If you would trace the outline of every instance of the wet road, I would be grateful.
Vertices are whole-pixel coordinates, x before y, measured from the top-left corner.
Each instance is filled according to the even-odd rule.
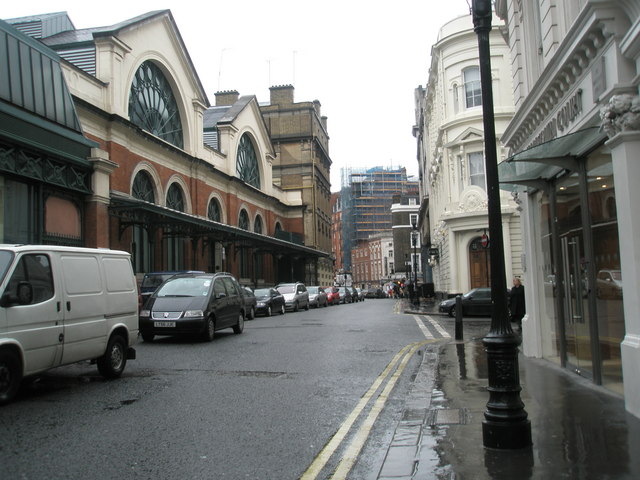
[[[425,339],[413,317],[397,313],[395,300],[380,299],[247,321],[243,335],[234,335],[231,330],[220,332],[211,344],[161,337],[152,343],[138,343],[138,359],[129,363],[122,379],[110,382],[100,379],[93,365],[83,364],[56,369],[22,391],[16,401],[0,410],[0,462],[3,478],[82,478],[297,479],[305,472],[375,384],[403,349]],[[381,449],[400,414],[404,397],[419,362],[418,354],[405,355],[383,381],[388,383],[396,371],[393,387],[383,394],[384,384],[372,394],[368,410],[377,400],[384,407],[376,419],[374,428],[363,434],[368,457],[357,468],[374,470],[380,461]],[[345,455],[346,442],[337,445],[335,453],[319,468],[317,478],[324,478]]]

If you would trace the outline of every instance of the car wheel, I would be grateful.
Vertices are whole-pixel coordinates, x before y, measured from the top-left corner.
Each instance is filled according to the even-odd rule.
[[[240,312],[238,317],[238,321],[236,325],[232,328],[235,334],[240,334],[243,332],[244,328],[244,316],[242,312]]]
[[[448,314],[451,317],[455,317],[456,313],[456,309],[455,305],[449,309]]]
[[[280,311],[281,315],[284,315],[286,313],[286,309],[284,304],[282,304],[281,307]]]
[[[248,320],[253,320],[255,317],[255,310],[253,306],[251,306],[250,309],[249,313],[247,317]]]
[[[151,342],[153,341],[155,336],[153,333],[145,332],[141,332],[141,335],[144,341],[147,342]]]
[[[310,307],[309,304],[309,302],[307,302],[307,304],[305,306],[305,310],[308,311]]]
[[[5,404],[12,400],[17,393],[19,389],[22,378],[22,371],[20,357],[12,350],[7,349],[0,351],[0,404]]]
[[[207,342],[211,342],[214,339],[215,335],[215,320],[213,317],[209,317],[206,323],[205,328],[202,334],[202,340]]]
[[[122,373],[126,365],[126,348],[127,346],[124,338],[120,335],[114,333],[109,340],[105,354],[97,359],[97,365],[99,373],[104,377],[109,379],[119,377]]]
[[[272,316],[272,309],[270,305],[268,307],[267,305],[266,316]]]
[[[294,306],[294,312],[298,312],[299,310],[299,305],[297,301]]]

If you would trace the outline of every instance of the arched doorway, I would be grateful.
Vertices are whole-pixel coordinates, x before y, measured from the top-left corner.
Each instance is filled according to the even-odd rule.
[[[490,287],[490,255],[488,245],[486,247],[482,245],[482,238],[479,237],[474,238],[469,247],[469,261],[470,283],[470,288],[485,287]]]

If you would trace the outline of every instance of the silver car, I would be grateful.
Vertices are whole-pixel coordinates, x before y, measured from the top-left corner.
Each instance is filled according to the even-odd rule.
[[[293,283],[286,283],[280,284],[275,287],[285,298],[285,306],[287,310],[292,310],[297,312],[300,308],[309,309],[309,294],[304,284],[300,282]]]

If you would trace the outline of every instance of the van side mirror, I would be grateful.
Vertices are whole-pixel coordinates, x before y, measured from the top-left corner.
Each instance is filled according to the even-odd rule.
[[[15,295],[8,291],[5,291],[0,300],[0,306],[7,307],[17,305],[27,305],[33,302],[33,289],[32,285],[28,282],[24,281],[20,281],[17,286]]]

